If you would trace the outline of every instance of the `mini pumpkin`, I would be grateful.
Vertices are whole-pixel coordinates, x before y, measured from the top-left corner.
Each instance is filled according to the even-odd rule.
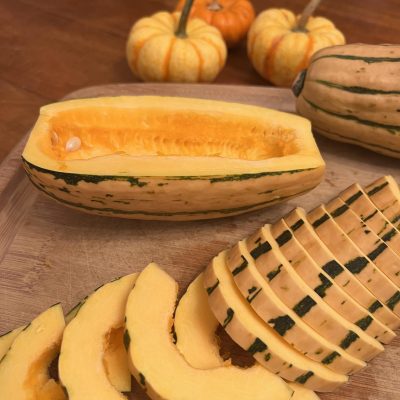
[[[261,13],[256,19],[250,29],[248,37],[248,55],[254,67],[262,77],[277,86],[291,86],[298,73],[307,67],[312,56],[315,52],[323,48],[345,43],[345,37],[330,20],[322,17],[311,17],[321,0],[311,0],[301,15],[296,17],[292,12],[286,9],[269,9]]]
[[[159,12],[150,17],[140,19],[132,28],[127,43],[127,55],[128,63],[134,75],[144,81],[189,82],[209,82],[214,80],[224,66],[227,55],[227,48],[219,30],[200,19],[188,19],[193,0],[187,0],[182,13]]]
[[[195,17],[200,18],[219,29],[228,47],[233,47],[245,37],[255,17],[255,12],[252,3],[248,0],[195,0],[191,13],[191,17]],[[181,11],[185,3],[185,0],[180,0],[177,6],[176,10]]]

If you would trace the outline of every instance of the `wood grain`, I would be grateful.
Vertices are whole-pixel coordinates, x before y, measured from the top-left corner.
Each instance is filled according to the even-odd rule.
[[[179,223],[124,220],[86,215],[70,210],[38,194],[21,172],[19,159],[22,143],[0,167],[0,333],[27,322],[50,305],[60,301],[66,311],[99,285],[117,276],[140,270],[151,261],[157,262],[178,280],[182,289],[203,269],[214,255],[248,235],[267,222],[272,222],[296,206],[301,206],[308,210],[321,203],[327,201],[356,180],[364,185],[384,174],[391,174],[400,181],[400,166],[390,159],[356,147],[333,142],[319,137],[318,142],[327,163],[326,179],[317,189],[306,195],[266,210],[220,220]],[[221,99],[278,108],[287,111],[294,111],[293,95],[288,90],[257,87],[240,87],[204,85],[113,85],[83,89],[68,97],[88,97],[101,95],[142,94],[154,94]],[[373,361],[368,368],[355,376],[350,383],[336,393],[320,396],[324,400],[353,400],[357,399],[382,400],[398,400],[400,391],[399,363],[400,359],[400,341],[397,337],[387,348],[386,352]],[[135,384],[135,394],[130,398],[141,399],[147,398]]]
[[[84,1],[78,0],[1,0],[0,5],[0,91],[1,95],[0,120],[0,161],[4,158],[33,122],[37,109],[42,105],[56,100],[68,93],[81,87],[98,84],[134,81],[125,61],[125,41],[131,25],[139,18],[161,10],[172,10],[178,0],[115,0],[111,1],[99,0]],[[348,42],[385,43],[396,41],[400,36],[400,8],[398,0],[350,0],[344,1],[324,0],[317,13],[331,18],[346,35]],[[230,51],[228,63],[216,82],[254,85],[267,85],[252,68],[247,58],[244,40],[239,47]],[[307,0],[253,0],[257,13],[268,7],[286,7],[298,12],[303,8]]]

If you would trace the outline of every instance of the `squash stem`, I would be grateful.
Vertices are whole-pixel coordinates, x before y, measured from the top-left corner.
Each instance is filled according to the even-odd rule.
[[[210,4],[207,6],[208,10],[216,12],[220,11],[224,8],[223,7],[219,2],[218,0],[212,0]]]
[[[187,32],[186,30],[188,21],[194,0],[186,0],[185,4],[182,10],[182,11],[178,25],[178,27],[175,33],[176,36],[182,38],[186,38],[187,36]]]
[[[307,32],[306,25],[309,19],[313,14],[321,2],[323,0],[311,0],[304,9],[302,13],[301,14],[300,18],[294,31]]]

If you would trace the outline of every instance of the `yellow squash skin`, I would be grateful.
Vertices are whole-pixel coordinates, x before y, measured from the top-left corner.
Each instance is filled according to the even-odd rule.
[[[329,46],[346,43],[342,33],[336,29],[333,23],[324,17],[310,17],[304,30],[297,29],[298,17],[292,12],[286,9],[268,9],[258,15],[249,31],[247,49],[249,58],[253,66],[262,77],[277,86],[290,86],[299,72],[308,66],[310,58],[316,51]]]
[[[49,105],[43,108],[23,153],[24,167],[33,184],[48,196],[68,206],[88,213],[125,218],[167,220],[188,220],[218,218],[260,209],[307,192],[319,184],[323,176],[325,165],[312,135],[310,123],[301,117],[263,108],[217,101],[181,98],[134,96],[75,100]],[[71,138],[80,138],[81,147],[70,153],[64,149]]]
[[[344,46],[336,46],[322,50],[314,55],[307,71],[300,75],[294,86],[294,90],[297,97],[296,105],[298,113],[311,120],[315,131],[334,140],[357,145],[382,154],[400,159],[400,86],[398,77],[400,72],[400,45],[378,45],[352,44]]]
[[[129,66],[135,76],[144,81],[171,82],[210,82],[214,80],[225,65],[227,50],[225,43],[218,29],[208,24],[203,19],[192,19],[188,21],[185,36],[181,37],[176,35],[181,13],[158,12],[152,16],[140,19],[132,28],[127,42],[126,53]]]

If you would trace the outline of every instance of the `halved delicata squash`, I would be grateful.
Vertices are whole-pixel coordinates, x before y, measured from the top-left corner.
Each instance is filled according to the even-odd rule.
[[[75,316],[68,325],[65,330],[59,361],[59,371],[60,379],[68,394],[69,400],[88,398],[98,398],[117,399],[121,400],[125,398],[113,385],[107,373],[107,369],[111,367],[115,370],[115,366],[109,366],[104,357],[110,336],[115,335],[121,338],[121,344],[115,347],[120,351],[122,346],[122,334],[124,327],[125,306],[129,294],[137,278],[137,274],[131,274],[113,281],[101,287],[86,299]],[[120,365],[119,370],[123,369],[125,365]],[[125,369],[128,370],[126,357]]]
[[[89,213],[128,218],[186,220],[224,217],[258,209],[283,201],[311,190],[321,181],[325,165],[312,135],[310,122],[301,117],[264,108],[217,101],[182,98],[133,96],[129,97],[99,98],[66,101],[43,107],[23,153],[24,166],[33,184],[47,195],[66,205]]]
[[[254,372],[252,380],[239,368],[232,366],[225,366],[208,370],[196,369],[187,362],[174,344],[171,333],[174,312],[178,289],[177,283],[165,272],[153,263],[142,271],[129,297],[126,310],[126,334],[131,371],[136,379],[146,391],[150,398],[155,399],[174,400],[178,399],[209,400],[250,400],[261,399],[288,400],[292,397],[293,391],[284,381],[271,373],[266,381],[266,373],[259,368],[258,373]]]
[[[65,325],[64,316],[61,306],[58,304],[53,306],[38,316],[19,333],[12,343],[10,348],[0,362],[0,399],[25,400],[33,399],[42,400],[65,400],[66,398],[64,391],[58,383],[49,376],[48,370],[51,363],[58,354],[62,338]]]
[[[208,296],[204,284],[204,274],[202,273],[190,284],[186,292],[180,300],[175,313],[174,326],[177,340],[176,344],[179,350],[189,364],[196,368],[203,369],[209,369],[227,366],[231,365],[231,359],[225,360],[219,355],[220,349],[216,334],[219,323],[212,312],[208,302]],[[289,383],[289,386],[295,391],[291,400],[319,400],[318,396],[312,391],[294,383]],[[264,372],[266,382],[270,379],[271,373],[257,363],[255,365],[246,369],[241,369],[243,373],[251,380],[255,375],[257,381],[259,380],[258,375]],[[265,390],[264,384],[261,385],[260,392]]]

